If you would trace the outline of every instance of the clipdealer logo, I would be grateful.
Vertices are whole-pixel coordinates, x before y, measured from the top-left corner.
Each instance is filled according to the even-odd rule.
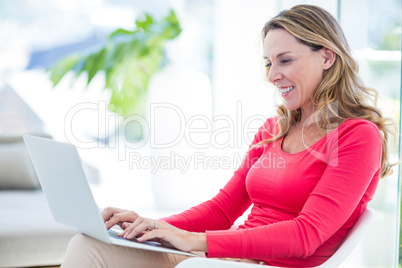
[[[242,148],[243,145],[248,145],[252,142],[254,135],[267,118],[259,114],[247,118],[244,122],[242,112],[242,105],[240,101],[237,104],[235,118],[225,115],[219,115],[215,116],[211,119],[204,115],[194,115],[188,118],[178,106],[168,103],[151,103],[149,109],[149,119],[137,114],[126,117],[114,114],[108,114],[106,102],[101,101],[97,103],[86,102],[78,104],[72,107],[65,116],[64,125],[65,136],[68,141],[77,147],[86,149],[107,147],[112,148],[120,147],[118,143],[121,142],[118,137],[123,137],[124,146],[134,149],[143,147],[147,142],[151,148],[164,149],[171,148],[182,142],[184,142],[192,148],[197,149],[215,148],[219,149],[230,148]],[[98,128],[98,139],[88,140],[84,140],[77,135],[76,130],[73,128],[75,119],[88,110],[97,113],[96,117]],[[169,130],[172,134],[170,140],[160,139],[161,134],[156,133],[159,123],[157,117],[164,113],[170,113],[170,118],[178,122],[177,129]],[[129,141],[125,133],[130,124],[134,124],[143,130],[144,136],[137,141]],[[112,136],[107,145],[99,142],[99,137]],[[115,133],[108,133],[111,125],[114,132],[115,130],[117,135],[109,135]],[[168,130],[158,129],[164,135],[163,131],[167,132]],[[204,138],[198,139],[201,135]],[[253,124],[257,126],[253,128]]]
[[[137,114],[126,117],[108,112],[106,102],[102,101],[96,103],[81,103],[74,106],[67,112],[64,122],[65,136],[67,140],[78,148],[86,149],[97,148],[117,148],[119,161],[128,161],[130,168],[143,169],[149,169],[153,172],[163,169],[175,169],[183,173],[190,168],[235,169],[241,165],[244,155],[235,152],[232,156],[225,156],[208,155],[207,151],[211,149],[240,149],[244,151],[245,146],[250,145],[259,128],[266,121],[266,117],[257,114],[244,119],[241,101],[237,102],[235,116],[219,115],[210,118],[204,115],[194,115],[187,118],[183,111],[178,106],[168,103],[152,103],[149,107],[149,114],[147,118]],[[80,114],[89,111],[96,115],[98,138],[84,140],[78,136],[74,127],[74,120],[83,115]],[[286,168],[286,160],[273,153],[258,161],[261,166],[267,168]],[[132,124],[141,129],[142,137],[135,141],[129,140],[126,135],[127,128]],[[325,162],[327,161],[325,154],[310,147],[305,142],[304,136],[302,136],[303,145],[308,152],[316,158]],[[142,155],[135,150],[147,145],[152,150],[159,150],[163,154],[149,155]],[[337,103],[333,103],[324,109],[330,118],[335,117],[338,111]],[[164,129],[160,125],[163,114],[169,114],[171,120],[175,122],[174,126],[170,126],[171,122],[163,122],[163,126],[171,129]],[[317,115],[313,114],[303,125],[303,129],[316,122]],[[107,144],[100,142],[101,137],[110,137]],[[335,129],[327,128],[327,135]],[[330,164],[337,166],[337,158]],[[337,132],[333,135],[337,137]]]

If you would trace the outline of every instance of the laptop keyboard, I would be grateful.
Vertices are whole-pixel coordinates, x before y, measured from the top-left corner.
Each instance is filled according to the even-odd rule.
[[[117,239],[129,241],[133,242],[140,243],[144,244],[158,247],[162,245],[161,244],[157,242],[149,241],[142,242],[138,242],[136,238],[132,239],[128,239],[118,236],[119,232],[115,231],[116,230],[109,229],[108,232],[110,237],[116,238]]]

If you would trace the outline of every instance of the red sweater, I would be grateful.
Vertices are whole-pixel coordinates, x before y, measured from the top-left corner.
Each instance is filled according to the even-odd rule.
[[[212,199],[179,214],[164,218],[166,222],[185,230],[197,232],[207,232],[208,257],[243,258],[261,260],[270,265],[293,267],[305,267],[319,265],[330,257],[373,197],[380,177],[381,143],[379,132],[375,124],[365,120],[348,119],[337,128],[307,149],[298,153],[290,154],[283,152],[281,148],[282,139],[261,147],[250,148],[242,164],[224,188]],[[277,118],[269,118],[256,134],[252,145],[272,137],[269,133],[274,134],[278,132]],[[237,230],[228,230],[237,218],[248,209],[252,204],[252,208],[247,220]]]

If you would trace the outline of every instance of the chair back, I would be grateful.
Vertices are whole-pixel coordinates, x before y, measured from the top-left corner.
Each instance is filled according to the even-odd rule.
[[[367,230],[371,222],[375,215],[374,209],[370,208],[366,208],[366,210],[362,213],[357,221],[351,229],[343,241],[338,249],[327,261],[320,265],[315,268],[327,268],[338,267],[347,257],[352,251]]]
[[[333,268],[337,267],[342,264],[342,263],[352,251],[356,245],[360,240],[368,228],[370,223],[375,215],[375,211],[371,208],[367,208],[361,215],[355,224],[351,229],[341,244],[338,249],[327,261],[320,265],[315,268]],[[211,268],[252,268],[263,267],[259,265],[237,262],[226,261],[215,259],[200,258],[196,257],[194,258],[190,258],[178,264],[175,268],[202,268],[206,267]],[[265,267],[275,267],[273,266],[262,266]]]

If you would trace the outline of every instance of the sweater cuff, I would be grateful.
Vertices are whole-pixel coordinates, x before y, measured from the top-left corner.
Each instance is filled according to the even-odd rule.
[[[242,232],[237,230],[230,231],[226,230],[227,231],[207,231],[206,233],[208,249],[208,254],[205,255],[209,258],[217,258],[221,257],[234,258],[244,258],[242,251],[243,245]]]

